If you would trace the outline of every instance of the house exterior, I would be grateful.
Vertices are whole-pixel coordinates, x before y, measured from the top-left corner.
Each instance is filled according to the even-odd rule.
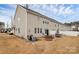
[[[67,30],[65,31],[71,30],[71,27],[69,26],[67,26],[53,19],[39,13],[27,8],[20,5],[17,5],[17,6],[14,18],[12,22],[12,27],[14,30],[13,31],[15,35],[22,37],[26,39],[27,39],[28,36],[33,35],[35,37],[40,37],[45,35],[49,35],[49,32],[50,30],[55,31],[58,29],[60,30],[64,30],[62,31]]]
[[[73,31],[79,31],[79,25],[73,25],[71,26]]]
[[[65,24],[71,26],[72,31],[79,31],[79,21],[74,21],[76,22],[67,23]]]
[[[72,22],[71,24],[73,32],[74,31],[79,31],[79,21],[75,21],[77,22]]]
[[[4,22],[0,22],[0,33],[3,32],[4,32],[5,28],[5,26]]]

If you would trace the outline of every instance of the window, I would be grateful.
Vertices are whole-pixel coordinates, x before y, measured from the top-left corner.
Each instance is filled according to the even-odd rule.
[[[38,34],[39,32],[39,27],[38,29]]]
[[[55,26],[56,28],[56,23]]]
[[[36,27],[34,30],[35,34],[36,32]]]
[[[42,33],[42,28],[34,28],[34,33]]]
[[[44,25],[44,20],[43,23]]]
[[[42,33],[42,28],[40,28],[40,33]]]
[[[39,31],[40,29],[38,28],[34,28],[34,33],[39,33]]]
[[[45,21],[43,21],[43,24],[49,24],[49,22]]]
[[[59,23],[58,26],[59,28]]]

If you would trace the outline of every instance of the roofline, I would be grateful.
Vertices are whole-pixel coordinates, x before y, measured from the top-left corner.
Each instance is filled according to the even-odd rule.
[[[47,19],[51,21],[52,22],[59,23],[60,24],[64,24],[51,18],[40,13],[30,9],[23,7],[25,6],[19,5],[20,6],[27,10],[27,12],[30,12],[31,13],[39,16]]]

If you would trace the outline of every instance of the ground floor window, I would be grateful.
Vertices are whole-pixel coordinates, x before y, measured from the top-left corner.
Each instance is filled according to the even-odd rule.
[[[38,34],[39,32],[39,27],[38,29]]]
[[[36,28],[34,28],[34,32],[36,33]]]
[[[42,33],[42,28],[40,28],[40,33]]]
[[[42,28],[34,28],[34,33],[42,33]]]

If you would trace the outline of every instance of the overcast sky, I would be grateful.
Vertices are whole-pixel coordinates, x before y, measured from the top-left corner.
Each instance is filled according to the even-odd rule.
[[[47,16],[56,20],[64,23],[64,22],[68,22],[77,21],[79,20],[79,4],[31,4],[30,3],[29,8],[39,12]],[[10,25],[11,19],[12,18],[13,18],[15,13],[16,7],[16,5],[4,4],[0,4],[0,21],[5,22],[5,23],[9,22]]]

